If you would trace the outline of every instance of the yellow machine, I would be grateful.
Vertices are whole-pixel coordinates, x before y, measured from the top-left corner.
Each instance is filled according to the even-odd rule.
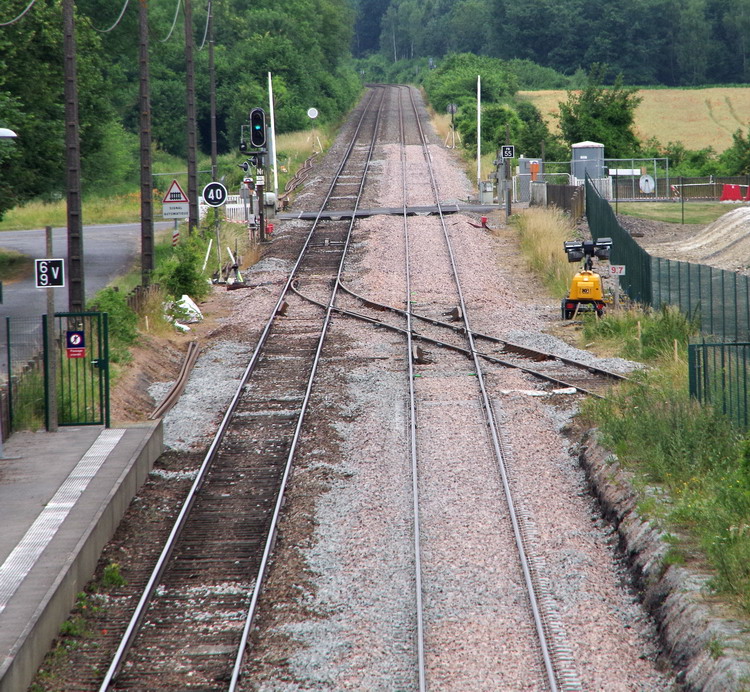
[[[612,242],[610,238],[601,238],[597,241],[569,241],[564,243],[564,247],[569,263],[584,260],[583,268],[573,277],[568,297],[563,299],[561,309],[563,319],[571,319],[582,311],[595,311],[600,318],[603,314],[605,309],[604,295],[601,276],[593,271],[593,257],[603,260],[608,260]]]

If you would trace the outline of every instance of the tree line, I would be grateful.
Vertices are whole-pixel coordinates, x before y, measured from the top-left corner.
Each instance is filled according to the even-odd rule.
[[[507,141],[516,145],[516,151],[529,157],[562,162],[571,160],[571,144],[588,140],[603,143],[607,158],[668,158],[673,175],[695,176],[718,175],[750,175],[750,129],[746,134],[739,128],[733,135],[732,145],[720,154],[712,149],[690,150],[680,143],[639,140],[635,130],[635,114],[640,101],[637,87],[625,85],[621,75],[613,75],[609,66],[597,63],[591,66],[579,88],[568,90],[566,100],[559,103],[559,134],[551,132],[537,107],[517,96],[518,84],[539,74],[538,67],[526,61],[508,61],[466,53],[449,55],[432,69],[423,70],[422,83],[432,106],[439,112],[445,112],[450,103],[456,106],[454,124],[468,147],[475,148],[477,137],[476,96],[477,77],[481,75],[482,129],[482,151],[489,151]]]
[[[235,151],[251,107],[267,107],[267,73],[273,73],[277,132],[309,128],[308,108],[315,106],[323,122],[336,122],[356,100],[364,81],[423,83],[437,111],[451,101],[460,105],[455,122],[469,144],[475,136],[475,76],[482,74],[484,147],[496,147],[509,133],[521,152],[551,160],[568,160],[570,142],[591,139],[604,143],[610,156],[666,156],[687,175],[750,173],[750,136],[738,131],[728,152],[690,151],[677,144],[636,141],[631,126],[637,100],[631,84],[693,84],[741,81],[747,74],[746,44],[750,39],[750,0],[739,0],[729,5],[710,0],[634,0],[628,3],[605,0],[536,0],[527,4],[498,0],[259,0],[212,0],[217,90],[218,153]],[[19,133],[17,141],[0,140],[0,214],[32,198],[61,198],[65,184],[64,118],[61,0],[4,0],[0,9],[0,124]],[[129,192],[138,187],[138,14],[136,4],[125,0],[75,0],[80,136],[84,194]],[[156,149],[185,159],[186,147],[184,28],[178,0],[139,0],[148,4],[150,54],[152,137]],[[209,0],[191,0],[194,22],[198,145],[206,155],[210,145],[209,71],[204,39]],[[537,109],[515,97],[518,89],[570,89],[568,103],[561,108],[563,137],[551,135]]]
[[[609,64],[614,74],[621,74],[625,84],[677,86],[750,82],[750,0],[627,0],[535,0],[528,2],[513,0],[356,0],[358,11],[353,52],[359,58],[378,53],[391,61],[420,58],[438,59],[450,53],[469,53],[504,59],[525,59],[569,76],[596,63]]]
[[[315,106],[323,122],[335,121],[352,105],[362,86],[349,58],[355,16],[348,0],[253,0],[212,0],[217,90],[217,125],[219,154],[238,149],[242,127],[252,106],[267,107],[267,73],[273,74],[276,126],[279,133],[308,127],[307,109]],[[20,136],[13,142],[0,140],[0,213],[31,198],[56,198],[64,191],[64,162],[63,39],[61,0],[37,0],[24,15],[30,0],[3,0],[0,11],[0,47],[0,126],[12,128]],[[76,33],[82,180],[85,193],[95,190],[126,191],[138,180],[138,94],[139,84],[137,3],[131,2],[117,22],[126,0],[76,0]],[[185,65],[183,15],[176,0],[139,0],[148,3],[149,25],[152,137],[156,148],[184,159],[186,152]],[[197,117],[199,147],[206,153],[210,147],[210,106],[208,54],[204,40],[208,0],[192,0],[196,50],[195,59]]]

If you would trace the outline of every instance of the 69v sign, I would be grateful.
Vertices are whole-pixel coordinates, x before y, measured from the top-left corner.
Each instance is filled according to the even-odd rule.
[[[35,259],[35,286],[38,288],[61,287],[65,287],[64,264],[64,259]]]
[[[214,207],[222,206],[226,202],[228,194],[226,187],[222,183],[216,182],[211,182],[204,187],[202,195],[205,204]]]

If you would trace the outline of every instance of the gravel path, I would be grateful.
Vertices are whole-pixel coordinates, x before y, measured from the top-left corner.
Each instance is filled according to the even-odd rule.
[[[404,341],[395,334],[336,317],[308,418],[271,572],[251,646],[246,689],[273,690],[416,690],[413,556]],[[417,367],[420,491],[423,498],[425,573],[424,594],[431,607],[426,620],[428,677],[432,690],[546,689],[539,664],[528,656],[529,623],[519,620],[517,604],[524,600],[511,546],[506,539],[507,511],[498,499],[499,473],[488,453],[471,363],[459,356],[433,353],[434,363]],[[511,482],[533,538],[534,561],[543,568],[561,632],[582,690],[668,690],[672,682],[657,669],[654,628],[637,603],[614,550],[611,529],[599,517],[580,468],[561,429],[575,413],[575,403],[551,405],[550,400],[521,394],[542,386],[519,373],[490,366],[487,377],[493,402],[506,432]],[[554,301],[543,307],[520,300],[514,290],[517,274],[498,235],[471,226],[467,217],[452,216],[447,219],[473,329],[569,355],[571,348],[541,331],[559,317]],[[205,444],[207,431],[199,428],[190,412],[212,410],[219,416],[251,348],[225,341],[203,354],[182,400],[165,419],[165,441],[170,447],[187,449]],[[373,300],[404,307],[402,219],[377,217],[361,221],[356,228],[354,261],[347,267],[345,283]],[[413,309],[437,315],[457,304],[436,222],[432,217],[410,220]],[[226,292],[234,323],[251,333],[261,327],[274,305],[289,260],[271,256],[299,238],[298,224],[281,223],[267,257],[248,273],[247,282],[267,284],[250,292]],[[373,197],[378,207],[400,205],[400,148],[385,142],[372,169],[381,173]],[[433,144],[431,154],[440,183],[440,198],[465,198],[471,189],[449,152]],[[427,204],[421,148],[408,147],[409,204]],[[625,371],[633,364],[613,359],[603,365]],[[593,357],[576,350],[573,358]]]

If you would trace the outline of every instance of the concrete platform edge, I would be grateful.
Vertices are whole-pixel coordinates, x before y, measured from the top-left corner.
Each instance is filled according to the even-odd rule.
[[[138,427],[150,428],[137,448],[91,522],[18,640],[18,645],[12,652],[6,669],[0,672],[0,692],[18,692],[28,688],[52,643],[59,633],[61,625],[67,618],[76,596],[92,577],[102,550],[113,535],[131,501],[147,477],[157,459],[163,451],[163,423],[159,420]]]

